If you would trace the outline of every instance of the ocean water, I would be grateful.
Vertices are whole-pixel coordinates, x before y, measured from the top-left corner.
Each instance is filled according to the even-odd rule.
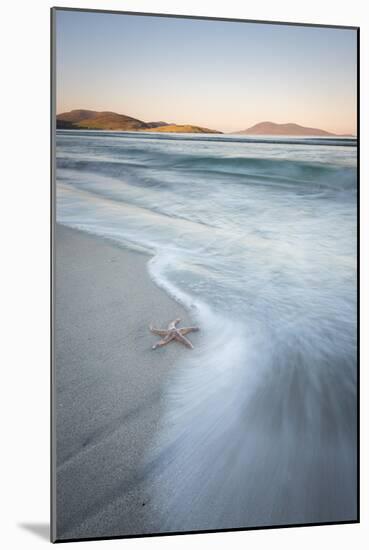
[[[239,136],[138,134],[121,132],[57,131],[57,222],[112,239],[122,246],[149,252],[148,270],[153,280],[188,308],[201,330],[198,347],[185,355],[168,382],[166,406],[161,427],[150,452],[143,460],[156,502],[153,530],[167,531],[209,529],[354,520],[356,516],[356,317],[356,171],[357,153],[355,138],[255,138]]]

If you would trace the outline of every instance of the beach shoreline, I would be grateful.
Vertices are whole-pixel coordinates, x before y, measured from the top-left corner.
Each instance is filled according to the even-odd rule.
[[[225,157],[221,137],[209,142],[204,150],[187,138],[172,146],[158,140],[135,140],[126,135],[111,137],[58,135],[57,194],[58,223],[84,231],[58,227],[56,236],[57,394],[55,399],[58,441],[58,533],[61,540],[113,536],[123,536],[355,520],[356,508],[356,324],[355,253],[351,241],[355,227],[356,163],[355,150],[296,145],[294,152],[266,142],[248,145],[246,150],[235,142]],[[149,332],[149,323],[162,327],[176,317],[200,327],[201,333],[189,335],[195,349],[189,350],[174,343],[157,350],[150,349],[159,339]],[[196,318],[188,321],[181,304]],[[92,160],[91,150],[100,152]]]
[[[151,517],[155,504],[151,501],[150,486],[141,467],[148,448],[157,431],[165,401],[165,390],[178,359],[191,352],[176,342],[154,351],[150,347],[159,339],[149,331],[149,323],[165,327],[170,320],[180,317],[186,325],[190,320],[188,314],[181,305],[168,296],[151,281],[147,268],[148,257],[141,253],[124,249],[102,238],[57,224],[55,274],[56,291],[55,312],[55,380],[56,454],[57,540],[87,537],[142,534],[152,532]],[[199,337],[194,335],[194,345]]]

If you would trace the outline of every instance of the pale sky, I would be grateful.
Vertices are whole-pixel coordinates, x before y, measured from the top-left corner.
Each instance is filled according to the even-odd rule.
[[[356,133],[356,30],[169,18],[56,10],[57,113],[81,108],[113,111],[146,121],[161,121],[202,126],[227,132],[242,130],[262,121],[271,121],[279,123],[293,122],[338,133]]]

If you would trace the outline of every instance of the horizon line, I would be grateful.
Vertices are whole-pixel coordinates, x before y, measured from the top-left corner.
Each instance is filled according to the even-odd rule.
[[[148,120],[144,120],[138,117],[115,111],[108,109],[103,109],[99,110],[90,108],[79,107],[67,110],[63,110],[60,112],[56,112],[56,117],[68,113],[75,111],[88,111],[98,113],[109,113],[121,116],[125,116],[145,123],[159,122],[165,122],[165,125],[185,126],[185,125],[201,127],[205,127],[208,129],[224,133],[225,134],[231,134],[246,131],[259,124],[272,124],[282,126],[291,124],[306,128],[320,130],[333,134],[338,137],[339,136],[343,137],[347,136],[352,137],[357,137],[357,130],[337,133],[335,131],[324,128],[302,124],[294,121],[284,122],[277,122],[270,120],[263,120],[254,123],[249,126],[245,127],[246,125],[237,130],[218,130],[217,125],[207,124],[202,125],[202,124],[187,122],[175,122],[171,120],[169,123],[161,119],[157,121],[152,119]]]

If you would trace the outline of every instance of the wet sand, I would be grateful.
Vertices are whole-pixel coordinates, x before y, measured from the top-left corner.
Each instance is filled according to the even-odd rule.
[[[186,323],[190,320],[181,306],[156,287],[149,277],[146,265],[149,258],[142,254],[122,249],[105,240],[58,225],[56,231],[56,249],[55,390],[57,464],[56,471],[57,501],[57,540],[78,538],[149,533],[153,530],[151,519],[155,505],[151,498],[151,484],[141,466],[145,453],[157,430],[164,402],[164,390],[179,357],[190,351],[175,342],[154,351],[150,348],[158,339],[147,330],[150,322],[162,326],[178,316]],[[194,335],[194,344],[199,336]]]

